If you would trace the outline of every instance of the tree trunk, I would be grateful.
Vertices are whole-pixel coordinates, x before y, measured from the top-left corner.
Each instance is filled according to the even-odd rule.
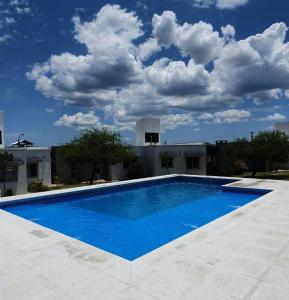
[[[91,175],[90,180],[90,185],[94,184],[93,183],[93,182],[97,168],[94,166],[93,166]]]

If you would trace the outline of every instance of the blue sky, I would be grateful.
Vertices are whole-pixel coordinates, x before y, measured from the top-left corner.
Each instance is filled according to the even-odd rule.
[[[24,133],[26,138],[38,145],[56,145],[66,142],[86,128],[107,126],[120,132],[126,140],[134,143],[134,122],[142,116],[161,117],[163,131],[162,139],[168,142],[203,141],[213,142],[219,139],[231,139],[250,135],[250,131],[270,129],[276,121],[286,120],[289,116],[289,49],[287,29],[289,22],[289,2],[285,0],[201,0],[119,1],[115,2],[82,0],[59,1],[49,0],[0,0],[0,110],[5,111],[6,143],[14,142],[20,133]]]

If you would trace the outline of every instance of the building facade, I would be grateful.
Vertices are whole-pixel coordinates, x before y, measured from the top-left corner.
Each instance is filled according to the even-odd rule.
[[[28,185],[32,182],[41,182],[45,185],[51,185],[51,167],[50,148],[34,147],[28,147],[26,148],[6,148],[0,151],[7,151],[8,153],[13,155],[13,161],[9,163],[6,169],[5,180],[5,184],[6,190],[11,189],[14,195],[27,193]],[[3,170],[1,170],[0,183],[0,189],[3,191],[4,181]]]
[[[215,168],[215,146],[208,143],[189,143],[187,144],[161,145],[141,146],[134,147],[132,148],[142,163],[144,168],[145,176],[150,177],[171,174],[209,175],[213,175]],[[127,173],[129,165],[123,162],[111,167],[109,173],[112,180],[124,180],[128,179]]]
[[[4,120],[3,112],[0,112],[0,152],[6,152],[12,155],[13,159],[9,161],[5,169],[0,163],[0,195],[4,196],[4,185],[6,190],[11,189],[14,195],[27,193],[28,185],[32,182],[41,182],[45,185],[51,185],[51,149],[44,147],[29,147],[26,145],[33,145],[32,143],[19,140],[10,147],[5,148],[4,137]]]

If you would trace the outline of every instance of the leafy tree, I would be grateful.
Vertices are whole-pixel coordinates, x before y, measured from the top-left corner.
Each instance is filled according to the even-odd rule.
[[[66,159],[71,159],[71,161],[77,161],[80,163],[89,163],[91,166],[90,184],[92,184],[96,174],[97,170],[103,170],[110,166],[111,166],[120,162],[127,156],[129,152],[129,148],[121,143],[121,137],[119,134],[105,128],[103,129],[90,129],[85,131],[80,137],[73,140],[70,144],[66,145],[68,150],[66,153]]]
[[[258,162],[262,165],[267,169],[271,170],[275,168],[278,164],[287,163],[289,158],[289,141],[288,136],[284,133],[278,130],[274,131],[264,131],[260,132],[256,135],[252,141],[252,147],[254,156]],[[256,174],[257,170],[253,169],[254,174]]]
[[[144,167],[141,161],[139,160],[137,160],[129,166],[127,174],[128,179],[137,179],[145,177]]]
[[[81,167],[83,163],[84,158],[83,160],[82,154],[80,150],[80,147],[79,140],[75,138],[75,139],[71,141],[72,142],[66,144],[61,148],[61,152],[65,161],[69,163],[71,167],[75,167],[77,170],[78,178],[79,183],[81,180],[80,175],[81,177]]]
[[[6,173],[8,165],[12,162],[13,162],[14,158],[12,154],[10,154],[6,151],[2,152],[0,152],[0,169],[3,175],[3,193],[5,196],[6,192]]]
[[[271,170],[279,164],[288,162],[289,156],[289,140],[287,135],[279,131],[260,131],[250,142],[246,139],[238,139],[230,143],[228,147],[232,156],[234,161],[244,161],[252,172],[253,178],[257,172],[268,168]]]

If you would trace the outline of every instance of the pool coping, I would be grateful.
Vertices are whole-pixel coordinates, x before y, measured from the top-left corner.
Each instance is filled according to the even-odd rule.
[[[217,243],[214,236],[224,231],[224,235],[219,237],[230,244],[230,240],[225,237],[231,232],[227,229],[231,226],[233,231],[236,226],[246,227],[245,221],[258,210],[266,211],[270,207],[277,210],[280,204],[277,198],[284,194],[289,195],[286,191],[289,186],[288,182],[209,176],[200,176],[177,174],[123,182],[118,182],[96,186],[75,188],[30,195],[9,197],[9,201],[1,199],[0,203],[9,203],[33,198],[37,199],[56,194],[64,194],[72,191],[81,192],[87,190],[92,190],[100,188],[180,176],[204,178],[237,180],[234,183],[224,184],[224,188],[248,190],[270,190],[271,192],[203,226],[144,255],[133,261],[129,261],[53,230],[0,210],[0,236],[7,244],[1,246],[0,250],[27,265],[51,283],[60,283],[55,288],[73,299],[75,293],[80,296],[74,299],[90,299],[90,293],[92,299],[96,296],[101,296],[106,300],[110,294],[122,295],[125,300],[130,294],[142,296],[136,298],[154,299],[170,298],[169,290],[173,299],[182,298],[193,288],[201,295],[208,293],[207,288],[200,289],[200,285],[192,282],[185,272],[180,272],[178,260],[195,265],[202,261],[210,260],[210,255],[201,254],[200,249],[205,253],[214,249],[214,244],[210,244],[211,250],[206,245],[210,239]],[[73,289],[74,295],[66,288],[60,287],[63,279],[46,274],[46,269],[38,271],[36,267],[31,265],[26,256],[19,249],[15,249],[13,245],[16,241],[8,235],[14,235],[24,243],[31,252],[36,252],[44,259],[49,259],[49,251],[55,251],[55,257],[61,257],[67,266],[76,263],[79,269],[84,269],[89,266],[87,273],[94,278],[104,278],[108,288],[105,293],[92,288],[90,292],[85,286],[85,274],[80,275],[76,285],[79,289]],[[251,273],[248,280],[248,274],[241,274],[244,281],[252,281],[254,288],[245,287],[247,300],[260,288],[261,280]],[[224,299],[224,296],[229,296],[233,299],[245,299],[244,295],[239,297],[240,290],[231,292],[229,287],[219,287],[213,284],[214,288],[222,296],[218,298],[214,292],[215,299]],[[171,279],[172,275],[176,279],[180,279],[178,292],[171,287]],[[185,249],[191,249],[198,256],[190,258],[184,258]],[[115,291],[115,285],[119,285],[121,291]],[[252,228],[257,225],[250,219]],[[287,230],[282,227],[281,234]],[[41,249],[45,243],[48,248]],[[237,244],[235,235],[232,239]],[[6,234],[8,229],[12,234]],[[267,223],[263,227],[267,230]],[[238,270],[235,275],[240,276]],[[233,253],[228,253],[228,258]],[[39,251],[34,249],[39,247]]]
[[[53,191],[49,191],[19,195],[2,198],[0,198],[0,206],[12,203],[19,203],[27,201],[31,202],[51,197],[52,196],[61,196],[69,194],[74,194],[83,193],[91,191],[94,191],[110,189],[115,187],[126,186],[134,185],[138,183],[152,182],[156,182],[162,180],[171,179],[181,177],[209,179],[219,181],[225,180],[232,181],[225,184],[221,185],[224,189],[229,190],[238,190],[243,191],[250,190],[255,193],[270,192],[271,190],[262,189],[246,188],[239,188],[230,185],[242,180],[240,178],[209,176],[190,175],[178,174],[170,174],[172,175],[167,175],[145,178],[107,183],[94,185],[81,187],[71,188],[62,189]]]

